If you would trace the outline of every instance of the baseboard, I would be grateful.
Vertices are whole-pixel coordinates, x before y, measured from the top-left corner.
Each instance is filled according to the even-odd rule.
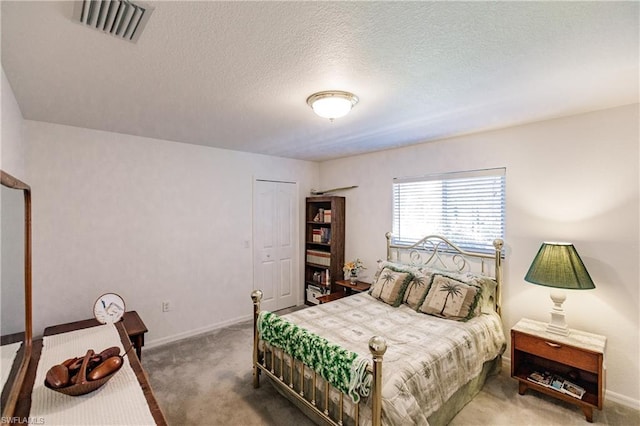
[[[254,319],[252,313],[251,315],[239,317],[203,327],[185,332],[154,340],[145,343],[145,349],[149,349],[171,343],[187,338],[195,336],[233,325]],[[299,306],[304,306],[304,300],[296,305]]]
[[[604,402],[605,406],[608,401],[617,403],[636,410],[640,410],[640,401],[615,392],[610,391],[605,389],[605,395]],[[502,362],[502,366],[506,371],[510,371],[511,365],[511,361],[510,357],[505,357],[503,354]]]
[[[150,341],[145,343],[144,349],[149,349],[165,345],[177,341],[209,332],[247,321],[252,320],[253,316],[249,315],[247,316],[239,317],[203,327],[181,333]]]
[[[510,373],[511,365],[511,361],[510,357],[506,357],[503,353],[502,360],[502,368],[506,370],[504,371],[509,371]]]
[[[621,405],[623,405],[636,410],[640,410],[640,400],[633,399],[624,395],[614,392],[605,389],[605,395],[604,404],[606,405],[608,401],[615,402]]]

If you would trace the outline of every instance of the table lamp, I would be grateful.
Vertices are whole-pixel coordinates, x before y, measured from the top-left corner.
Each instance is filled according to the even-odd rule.
[[[526,282],[555,288],[551,293],[551,298],[554,304],[551,313],[551,321],[547,326],[547,332],[567,336],[569,333],[562,304],[566,298],[566,294],[561,290],[556,289],[567,289],[578,290],[596,288],[574,246],[570,243],[554,242],[543,242],[525,277]]]

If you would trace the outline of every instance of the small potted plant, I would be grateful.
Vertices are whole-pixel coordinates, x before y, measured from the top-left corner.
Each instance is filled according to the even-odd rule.
[[[358,276],[361,270],[366,269],[362,261],[358,258],[354,260],[344,264],[343,271],[345,274],[345,278],[350,280],[351,284],[354,285],[356,284]]]

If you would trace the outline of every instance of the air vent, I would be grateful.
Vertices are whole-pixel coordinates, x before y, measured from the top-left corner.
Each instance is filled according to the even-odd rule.
[[[135,43],[139,38],[153,10],[154,9],[141,3],[136,3],[126,0],[83,0],[81,1],[76,1],[74,7],[74,20],[92,28]]]

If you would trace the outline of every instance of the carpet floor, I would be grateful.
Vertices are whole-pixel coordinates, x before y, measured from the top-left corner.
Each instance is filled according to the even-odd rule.
[[[289,402],[277,392],[267,379],[263,378],[259,389],[252,388],[252,322],[246,322],[144,351],[142,362],[160,406],[171,426],[196,425],[228,425],[241,426],[264,425],[282,426],[289,425],[303,426],[314,424]],[[503,368],[500,374],[490,378],[479,395],[462,409],[450,424],[454,426],[477,425],[587,425],[580,408],[532,391],[522,396],[517,393],[517,383],[510,378],[508,368]],[[640,425],[640,411],[606,400],[602,411],[594,410],[594,425]]]

